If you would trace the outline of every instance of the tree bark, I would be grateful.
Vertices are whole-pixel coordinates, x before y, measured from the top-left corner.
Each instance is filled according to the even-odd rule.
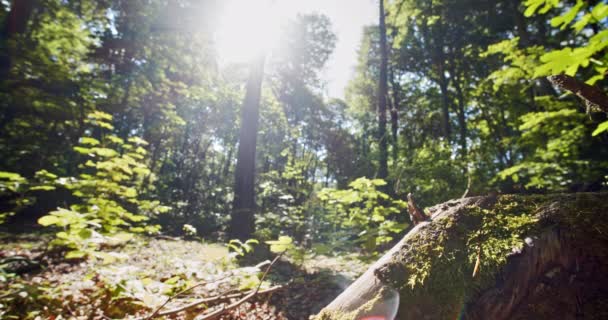
[[[252,60],[250,67],[250,73],[246,88],[246,92],[241,113],[241,124],[237,157],[237,162],[235,172],[235,183],[233,207],[229,229],[229,234],[232,239],[248,240],[254,232],[254,222],[255,200],[254,192],[255,184],[255,165],[256,147],[259,117],[259,109],[264,70],[265,56],[261,55]]]
[[[449,102],[448,84],[448,80],[445,75],[444,64],[443,57],[441,57],[438,62],[439,84],[441,92],[442,100],[442,127],[443,135],[447,141],[451,141],[451,130],[449,110],[450,100]]]
[[[550,76],[546,78],[554,85],[558,87],[562,90],[566,90],[572,92],[580,98],[583,99],[588,107],[597,107],[602,111],[608,113],[608,96],[599,88],[579,81],[573,77],[564,74],[560,75]]]
[[[380,75],[378,89],[378,113],[379,129],[378,134],[380,154],[378,176],[381,179],[386,179],[388,175],[388,147],[386,130],[387,124],[387,98],[388,92],[387,88],[388,72],[388,57],[386,33],[385,15],[384,4],[384,0],[379,0],[379,26],[380,48],[381,56]]]
[[[360,319],[377,315],[392,319],[387,303],[393,294],[399,296],[393,309],[399,309],[395,319],[453,319],[456,314],[461,319],[586,319],[608,312],[606,287],[608,280],[605,268],[608,263],[607,230],[608,206],[606,193],[580,193],[539,196],[499,196],[476,197],[450,201],[430,208],[432,220],[418,225],[320,313],[315,319]],[[520,215],[522,209],[531,217],[533,226],[519,236],[523,244],[497,254],[506,260],[497,260],[495,256],[480,253],[480,242],[485,241],[491,249],[493,238],[487,236],[471,243],[469,236],[486,232],[500,235],[509,238],[512,233],[504,234],[509,225],[502,217]],[[478,261],[487,262],[478,274],[474,276],[475,255]],[[411,278],[419,272],[426,278]],[[499,217],[492,223],[485,222],[492,217]],[[475,207],[489,210],[483,212]]]
[[[5,23],[1,31],[3,40],[8,45],[4,52],[0,53],[0,78],[4,82],[7,80],[12,80],[10,74],[14,61],[13,61],[18,53],[18,48],[16,43],[12,43],[7,40],[14,40],[15,37],[26,32],[25,31],[37,4],[37,0],[11,0],[10,11],[6,18]],[[17,115],[17,109],[8,107],[5,111],[0,121],[0,128],[4,129]]]
[[[390,68],[390,74],[392,93],[392,101],[393,101],[390,114],[391,114],[391,126],[393,146],[393,161],[397,161],[398,157],[399,145],[398,137],[399,111],[400,96],[399,91],[400,90],[399,85],[395,80],[395,76],[393,68]]]
[[[442,123],[441,121],[443,135],[448,142],[452,140],[451,139],[450,106],[449,91],[448,93],[449,80],[446,76],[446,59],[444,49],[445,42],[444,39],[444,27],[440,19],[436,24],[435,32],[433,32],[436,43],[435,43],[432,54],[433,64],[436,65],[437,76],[442,98]],[[441,6],[433,6],[433,2],[431,0],[431,10],[432,14],[442,16],[443,14]],[[429,42],[433,40],[429,38]]]
[[[461,78],[457,74],[454,67],[452,69],[452,75],[454,78],[453,84],[456,91],[457,98],[458,102],[458,121],[460,133],[461,154],[464,160],[467,158],[467,127],[465,109],[465,98],[462,89],[461,82],[460,84]]]

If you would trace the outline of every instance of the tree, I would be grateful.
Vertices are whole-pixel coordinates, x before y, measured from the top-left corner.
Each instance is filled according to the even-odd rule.
[[[387,41],[384,2],[384,0],[379,0],[379,27],[380,49],[380,71],[378,83],[378,136],[380,152],[378,178],[382,179],[386,179],[388,175],[388,138],[386,130],[387,124],[387,109],[388,87],[388,58]]]
[[[255,227],[254,212],[255,214],[255,169],[256,147],[258,129],[260,101],[265,59],[265,55],[262,54],[255,57],[250,64],[249,78],[247,82],[246,91],[241,112],[241,125],[239,137],[239,143],[235,176],[234,199],[231,217],[229,236],[234,239],[238,239],[243,241],[251,238]]]

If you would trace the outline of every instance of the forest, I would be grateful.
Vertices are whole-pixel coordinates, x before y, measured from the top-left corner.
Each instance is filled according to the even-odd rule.
[[[353,18],[355,2],[373,10],[373,22],[337,31],[333,17],[316,8],[291,14],[278,10],[306,0],[1,0],[0,9],[0,319],[454,319],[606,319],[608,315],[608,93],[608,2],[601,0],[325,0],[340,6],[343,19]],[[342,95],[329,90],[328,71],[338,61],[352,64]],[[336,53],[347,33],[359,36],[351,61]],[[241,54],[245,58],[231,62],[229,54]]]

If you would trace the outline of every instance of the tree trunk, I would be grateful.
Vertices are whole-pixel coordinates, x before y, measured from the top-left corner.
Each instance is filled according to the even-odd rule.
[[[608,263],[608,224],[608,206],[606,193],[566,194],[519,196],[509,195],[466,198],[431,207],[432,220],[418,225],[339,296],[317,315],[316,319],[361,319],[374,316],[392,320],[397,310],[396,319],[454,319],[456,314],[461,319],[600,319],[608,313],[608,293],[605,289],[608,284],[608,274],[605,267]]]
[[[448,84],[448,80],[445,75],[443,56],[438,60],[438,70],[439,84],[441,92],[442,100],[442,122],[441,122],[443,134],[447,141],[451,141],[451,130],[449,110],[450,100],[449,102]]]
[[[449,80],[446,76],[446,59],[444,50],[444,27],[440,19],[434,28],[434,32],[429,35],[426,26],[423,30],[426,34],[428,41],[436,40],[431,51],[432,63],[436,66],[437,76],[437,81],[440,87],[442,101],[442,120],[441,118],[442,134],[448,142],[451,141],[450,106],[449,91],[448,93]],[[434,6],[431,0],[431,13],[435,15],[442,16],[443,14],[441,6]]]
[[[14,59],[18,53],[18,44],[12,43],[8,41],[25,32],[32,15],[37,4],[37,0],[11,0],[10,11],[5,20],[4,26],[2,26],[1,36],[7,45],[4,52],[0,53],[0,77],[3,81],[11,79],[10,72],[14,62]],[[2,117],[0,120],[0,128],[4,129],[7,125],[13,121],[17,114],[17,109],[10,107],[4,110]]]
[[[250,238],[254,231],[254,220],[255,200],[254,196],[255,178],[255,166],[256,146],[259,116],[259,108],[264,69],[265,58],[263,54],[252,60],[250,67],[250,72],[241,114],[241,124],[237,157],[237,162],[235,172],[235,185],[233,206],[230,225],[229,234],[232,239],[236,239],[245,240]]]
[[[388,175],[388,168],[387,164],[388,160],[388,147],[386,130],[387,124],[387,84],[388,58],[386,32],[384,0],[379,0],[379,30],[381,58],[380,72],[380,76],[378,88],[378,113],[379,129],[378,134],[380,154],[378,176],[381,179],[385,179]]]
[[[391,126],[393,146],[393,160],[396,164],[398,157],[399,144],[398,139],[398,131],[399,113],[398,115],[400,101],[399,86],[395,80],[395,75],[393,69],[394,68],[390,68],[390,74],[392,93],[392,101],[393,101],[390,114],[391,114]]]
[[[460,133],[460,137],[461,153],[462,158],[466,160],[467,156],[467,127],[465,111],[465,98],[462,89],[461,82],[461,78],[457,74],[453,66],[451,74],[454,78],[453,84],[456,91],[457,98],[458,102],[458,121]]]
[[[230,171],[230,168],[232,164],[232,160],[234,149],[234,147],[230,146],[229,149],[228,153],[226,155],[226,159],[225,157],[224,164],[222,170],[221,178],[223,179],[227,179],[228,176]]]

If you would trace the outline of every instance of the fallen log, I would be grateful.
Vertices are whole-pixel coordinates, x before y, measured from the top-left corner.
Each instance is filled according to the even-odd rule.
[[[397,319],[605,319],[608,314],[608,213],[608,193],[580,193],[536,196],[502,196],[476,197],[450,201],[430,208],[432,219],[419,224],[339,296],[317,315],[315,319],[369,319],[377,317],[392,319],[395,311]],[[398,298],[393,310],[387,310],[387,300],[394,300],[395,293]]]

